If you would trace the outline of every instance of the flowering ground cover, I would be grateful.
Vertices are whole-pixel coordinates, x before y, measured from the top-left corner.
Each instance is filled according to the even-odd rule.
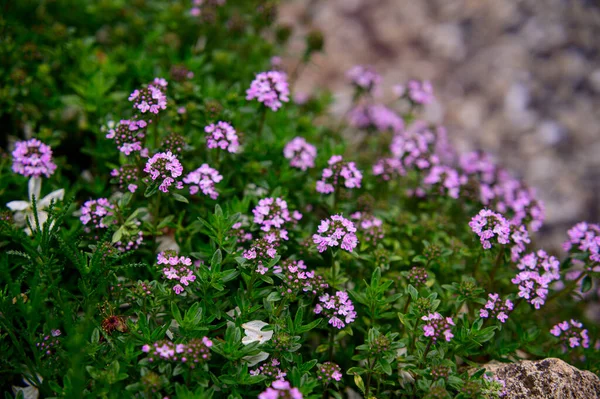
[[[549,254],[534,239],[544,220],[544,208],[534,191],[483,152],[460,154],[451,146],[451,132],[420,120],[421,109],[436,95],[431,83],[414,80],[386,88],[372,66],[355,66],[346,77],[355,90],[353,103],[341,122],[327,116],[332,97],[327,93],[294,93],[296,72],[323,48],[323,38],[315,31],[306,34],[306,48],[287,73],[278,56],[287,56],[288,27],[275,24],[276,2],[265,1],[60,1],[42,3],[26,1],[8,5],[0,20],[3,29],[0,119],[7,134],[0,162],[0,380],[7,397],[202,398],[340,398],[351,388],[365,397],[496,398],[507,394],[502,382],[479,366],[489,361],[560,357],[578,367],[600,372],[598,327],[588,308],[599,299],[600,225],[581,222],[565,233],[565,257]],[[396,95],[393,103],[381,103],[379,95],[387,89]]]

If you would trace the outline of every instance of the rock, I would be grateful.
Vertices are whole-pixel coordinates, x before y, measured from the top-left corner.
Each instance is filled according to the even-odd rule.
[[[535,361],[521,361],[517,363],[490,363],[483,366],[487,371],[491,371],[499,378],[505,380],[507,393],[506,399],[593,399],[600,398],[600,380],[598,376],[588,371],[581,371],[559,359],[552,358]]]

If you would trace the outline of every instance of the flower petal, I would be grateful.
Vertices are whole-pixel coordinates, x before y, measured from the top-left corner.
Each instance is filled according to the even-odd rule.
[[[31,201],[33,196],[35,196],[36,200],[39,201],[41,192],[42,179],[39,177],[32,177],[29,181],[28,185],[29,199]]]
[[[8,203],[7,202],[6,206],[13,211],[22,211],[26,210],[30,207],[30,203],[26,201],[12,201]]]
[[[62,201],[64,197],[64,193],[65,193],[64,189],[59,189],[49,194],[39,201],[38,209],[43,209],[48,207],[52,201]]]

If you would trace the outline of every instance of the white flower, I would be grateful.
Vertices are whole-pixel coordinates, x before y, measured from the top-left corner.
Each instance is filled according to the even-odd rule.
[[[274,331],[260,331],[269,324],[258,320],[255,320],[241,325],[243,329],[244,328],[246,336],[242,337],[242,342],[245,346],[253,342],[259,342],[260,345],[272,338]]]
[[[15,396],[18,396],[19,392],[22,392],[24,399],[38,399],[39,395],[39,391],[37,387],[32,384],[27,377],[23,377],[23,382],[27,385],[24,387],[11,386]],[[40,382],[42,381],[42,377],[38,375],[37,377]]]
[[[31,226],[35,231],[36,227],[36,223],[33,208],[33,196],[36,200],[37,217],[39,222],[39,227],[42,228],[48,218],[48,214],[44,209],[48,208],[52,202],[62,200],[64,196],[64,189],[57,190],[40,199],[41,187],[41,178],[31,178],[28,185],[29,197],[29,201],[12,201],[6,204],[9,209],[15,212],[14,219],[16,224],[23,227],[28,235],[32,235],[32,232],[27,224],[28,219]]]

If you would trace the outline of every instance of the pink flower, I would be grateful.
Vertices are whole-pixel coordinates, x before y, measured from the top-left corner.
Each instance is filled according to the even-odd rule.
[[[346,77],[357,87],[361,89],[366,91],[370,91],[374,88],[380,83],[382,79],[380,75],[376,73],[373,67],[369,66],[356,65],[349,70],[346,74]]]
[[[321,314],[326,317],[329,318],[328,323],[338,329],[342,329],[348,324],[354,322],[356,315],[353,304],[348,295],[345,291],[337,291],[335,295],[325,294],[319,297],[319,304],[315,305],[314,314]]]
[[[431,337],[434,342],[442,335],[443,335],[446,341],[450,341],[454,336],[452,333],[451,328],[455,325],[452,318],[448,317],[444,318],[442,315],[437,312],[421,317],[422,320],[429,322],[423,326],[424,336]]]
[[[289,399],[303,399],[303,396],[300,391],[296,388],[292,388],[289,382],[284,380],[275,380],[269,388],[260,394],[259,393],[258,399],[280,399],[284,398]]]
[[[313,234],[313,241],[317,246],[319,252],[324,252],[329,247],[341,246],[341,248],[351,253],[358,243],[356,235],[356,228],[352,222],[341,215],[334,215],[327,219],[322,220],[318,228],[318,234]],[[340,240],[342,241],[340,246]]]
[[[13,172],[27,177],[33,177],[38,178],[42,176],[50,177],[55,171],[57,167],[53,160],[52,151],[51,147],[36,139],[29,139],[31,140],[16,142],[15,147],[12,153],[13,161],[12,168]]]
[[[98,198],[100,199],[86,201],[81,209],[80,221],[85,225],[89,225],[96,229],[102,229],[107,228],[110,226],[104,223],[104,218],[107,217],[112,216],[115,206],[109,202],[106,198]],[[86,229],[89,233],[89,228]]]
[[[255,99],[274,111],[276,111],[281,107],[283,102],[289,102],[289,91],[287,79],[287,75],[283,72],[277,71],[269,71],[265,72],[259,73],[252,82],[250,87],[246,92],[247,94],[246,99],[251,100]]]
[[[434,101],[433,91],[433,87],[429,81],[422,81],[412,80],[407,83],[408,95],[409,99],[415,103],[420,104],[429,104]]]
[[[349,124],[354,127],[362,129],[369,129],[381,132],[385,132],[390,131],[394,133],[401,132],[404,127],[404,121],[396,112],[381,104],[370,105],[366,104],[359,104],[352,109],[348,115]]]
[[[344,162],[342,156],[338,155],[333,155],[328,162],[329,166],[323,170],[321,180],[317,181],[316,186],[316,191],[325,194],[329,194],[334,192],[336,187],[342,186],[349,189],[361,187],[362,174],[356,167],[355,162]]]
[[[589,348],[590,339],[589,338],[587,329],[583,329],[583,324],[576,320],[571,319],[570,321],[564,321],[555,325],[550,331],[551,334],[559,338],[559,339],[563,344],[563,350],[567,352],[567,347],[572,348],[578,347]]]
[[[505,323],[508,318],[508,314],[513,310],[514,304],[509,300],[501,301],[499,295],[495,293],[488,294],[489,299],[485,304],[484,308],[480,309],[480,317],[483,318],[496,317],[500,322]]]
[[[315,160],[317,154],[316,147],[306,142],[305,138],[297,137],[286,144],[283,151],[285,158],[290,160],[290,165],[303,171],[304,171],[315,166],[314,160]]]
[[[133,108],[138,110],[143,114],[147,113],[148,111],[153,114],[157,114],[162,110],[166,110],[167,98],[165,94],[167,84],[166,80],[159,78],[155,78],[153,82],[140,89],[134,91],[129,97],[129,101],[134,103]]]
[[[160,184],[159,188],[163,193],[169,193],[171,185],[175,185],[175,188],[180,189],[184,187],[181,181],[177,181],[175,180],[183,174],[183,168],[177,157],[170,152],[165,153],[161,152],[156,154],[147,161],[144,171],[150,175],[151,180],[155,181]]]
[[[209,196],[212,200],[216,199],[219,195],[215,188],[215,184],[220,182],[223,178],[217,170],[212,168],[207,164],[202,164],[201,167],[189,173],[182,181],[190,186],[190,194],[194,195],[201,191],[203,194]]]
[[[207,147],[211,149],[219,148],[223,150],[226,150],[231,153],[237,153],[239,148],[239,143],[237,134],[234,128],[227,122],[220,121],[215,124],[211,124],[205,127]]]
[[[490,249],[492,246],[491,240],[495,237],[498,244],[508,244],[509,242],[510,226],[507,220],[500,214],[487,209],[482,209],[477,215],[472,218],[469,224],[473,232],[475,232],[480,238],[481,243],[484,249]]]

